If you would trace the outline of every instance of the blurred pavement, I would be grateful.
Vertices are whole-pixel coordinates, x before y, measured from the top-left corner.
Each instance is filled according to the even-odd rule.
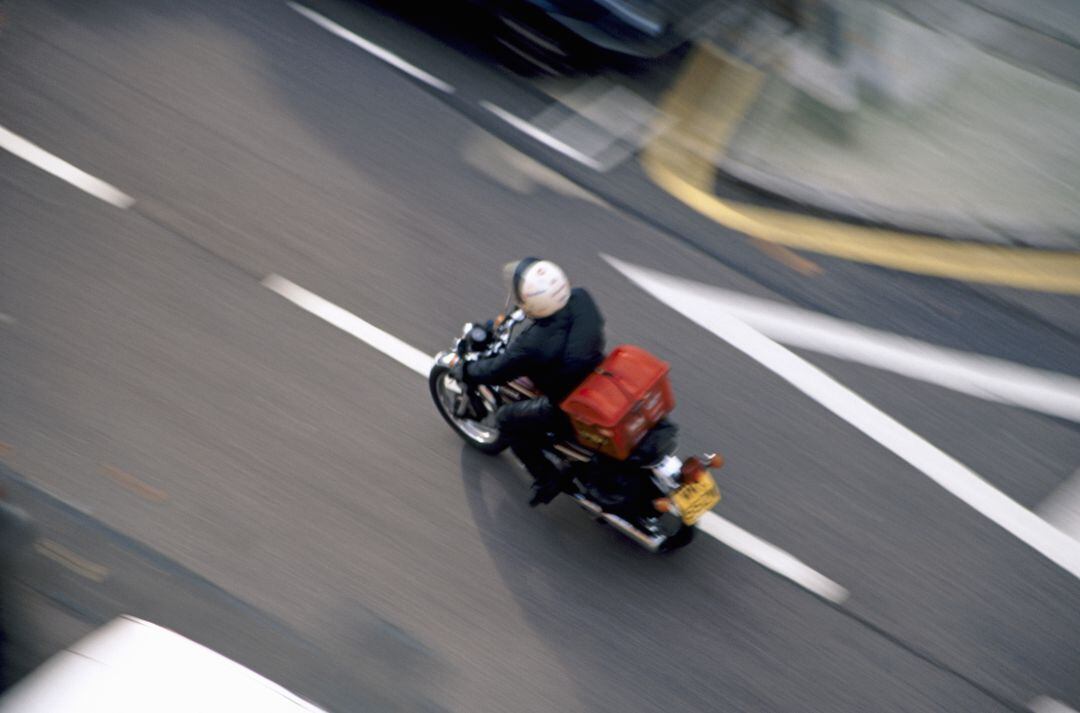
[[[815,209],[914,232],[1000,243],[1067,249],[1080,248],[1080,87],[1080,48],[1075,43],[1080,20],[1080,4],[1047,1],[1016,9],[1019,19],[1009,19],[989,5],[928,4],[913,0],[884,4],[839,0],[806,12],[796,32],[791,25],[760,33],[756,46],[742,34],[735,44],[718,37],[719,45],[766,74],[758,96],[747,108],[726,145],[713,147],[713,160],[723,175]]]
[[[914,275],[816,255],[820,271],[804,275],[657,190],[634,160],[597,173],[534,140],[484,108],[493,104],[529,121],[551,109],[552,98],[473,51],[459,50],[449,21],[425,30],[369,2],[311,0],[315,10],[455,87],[452,96],[430,88],[277,2],[23,0],[13,4],[0,43],[0,125],[131,195],[127,210],[104,202],[11,153],[0,153],[0,431],[15,498],[41,525],[28,576],[32,634],[72,637],[116,609],[145,614],[215,647],[335,711],[356,709],[343,694],[370,685],[406,710],[604,712],[655,709],[850,712],[1018,711],[1041,695],[1078,706],[1080,581],[747,357],[631,284],[599,255],[936,344],[1080,377],[1077,298]],[[650,557],[564,502],[531,511],[524,476],[510,459],[484,457],[464,447],[433,410],[424,378],[263,287],[266,274],[283,275],[428,354],[445,346],[461,324],[501,307],[500,267],[508,258],[537,253],[559,260],[604,308],[611,342],[640,343],[671,362],[684,452],[719,448],[728,458],[719,513],[850,590],[842,607],[823,600],[709,537],[670,557]],[[1027,509],[1058,500],[1080,463],[1076,425],[823,354],[804,357],[945,451]]]

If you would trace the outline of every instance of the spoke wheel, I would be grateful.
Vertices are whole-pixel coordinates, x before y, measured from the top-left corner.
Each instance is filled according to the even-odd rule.
[[[484,453],[494,455],[504,450],[508,445],[495,425],[487,425],[477,420],[469,418],[461,418],[455,415],[456,407],[465,394],[463,385],[452,378],[447,367],[438,365],[432,369],[429,378],[429,384],[433,400],[444,420],[470,445]]]

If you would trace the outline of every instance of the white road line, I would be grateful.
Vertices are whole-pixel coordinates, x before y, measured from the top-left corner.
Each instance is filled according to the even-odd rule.
[[[358,35],[314,11],[294,2],[287,2],[287,6],[332,33],[359,47],[370,54],[421,81],[445,93],[453,93],[455,90],[453,86],[401,58],[389,51]]]
[[[805,360],[722,309],[706,294],[685,291],[680,279],[603,256],[613,267],[650,294],[757,361],[910,464],[953,494],[1074,576],[1080,578],[1080,543],[1009,498],[964,465],[913,432]]]
[[[496,116],[533,139],[574,160],[598,172],[602,166],[598,161],[526,121],[487,101],[482,101],[481,106]]]
[[[302,308],[361,340],[425,377],[429,374],[433,361],[432,357],[315,294],[276,274],[271,274],[262,280],[263,285]],[[710,511],[699,522],[700,531],[713,537],[739,552],[823,598],[839,604],[849,596],[847,590],[812,569],[787,553]]]
[[[698,523],[698,529],[766,567],[789,579],[819,596],[838,604],[843,602],[850,596],[846,589],[806,565],[788,553],[759,538],[713,512],[705,514]]]
[[[1032,701],[1028,707],[1034,713],[1078,713],[1076,710],[1054,699],[1044,696],[1040,696]]]
[[[721,310],[741,320],[766,335],[784,344],[835,356],[907,376],[981,398],[1023,407],[1050,415],[1080,422],[1080,379],[981,355],[966,353],[854,324],[821,314],[683,279],[679,284],[671,283],[671,289],[707,297]]]
[[[106,202],[123,209],[131,208],[135,200],[113,186],[81,170],[3,127],[0,127],[0,147],[45,171]]]
[[[282,277],[272,274],[261,281],[263,285],[302,308],[366,343],[421,375],[427,377],[433,365],[433,357],[419,350],[317,295]]]
[[[1052,524],[1075,539],[1080,540],[1080,468],[1070,478],[1059,486],[1051,497],[1044,501],[1038,508],[1039,515]]]

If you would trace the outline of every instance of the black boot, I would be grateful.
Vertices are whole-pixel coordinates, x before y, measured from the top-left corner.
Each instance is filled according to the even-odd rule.
[[[540,504],[548,504],[563,491],[563,487],[557,478],[549,478],[551,479],[537,480],[532,486],[532,495],[529,501],[529,507],[535,507]]]
[[[531,496],[529,502],[530,507],[551,502],[563,489],[563,484],[565,479],[559,470],[545,454],[541,445],[537,443],[528,441],[519,441],[511,445],[511,449],[534,479]]]

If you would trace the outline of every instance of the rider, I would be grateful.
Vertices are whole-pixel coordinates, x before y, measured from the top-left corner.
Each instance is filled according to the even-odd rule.
[[[604,358],[603,318],[591,296],[582,288],[571,288],[563,269],[550,261],[530,257],[505,265],[504,272],[512,302],[521,308],[530,321],[499,355],[469,363],[461,362],[455,367],[455,377],[476,384],[500,384],[526,375],[543,395],[538,397],[504,405],[495,413],[496,423],[510,442],[511,449],[534,477],[530,506],[550,502],[561,490],[560,472],[543,453],[546,432],[567,430],[570,422],[557,405],[578,386]]]

